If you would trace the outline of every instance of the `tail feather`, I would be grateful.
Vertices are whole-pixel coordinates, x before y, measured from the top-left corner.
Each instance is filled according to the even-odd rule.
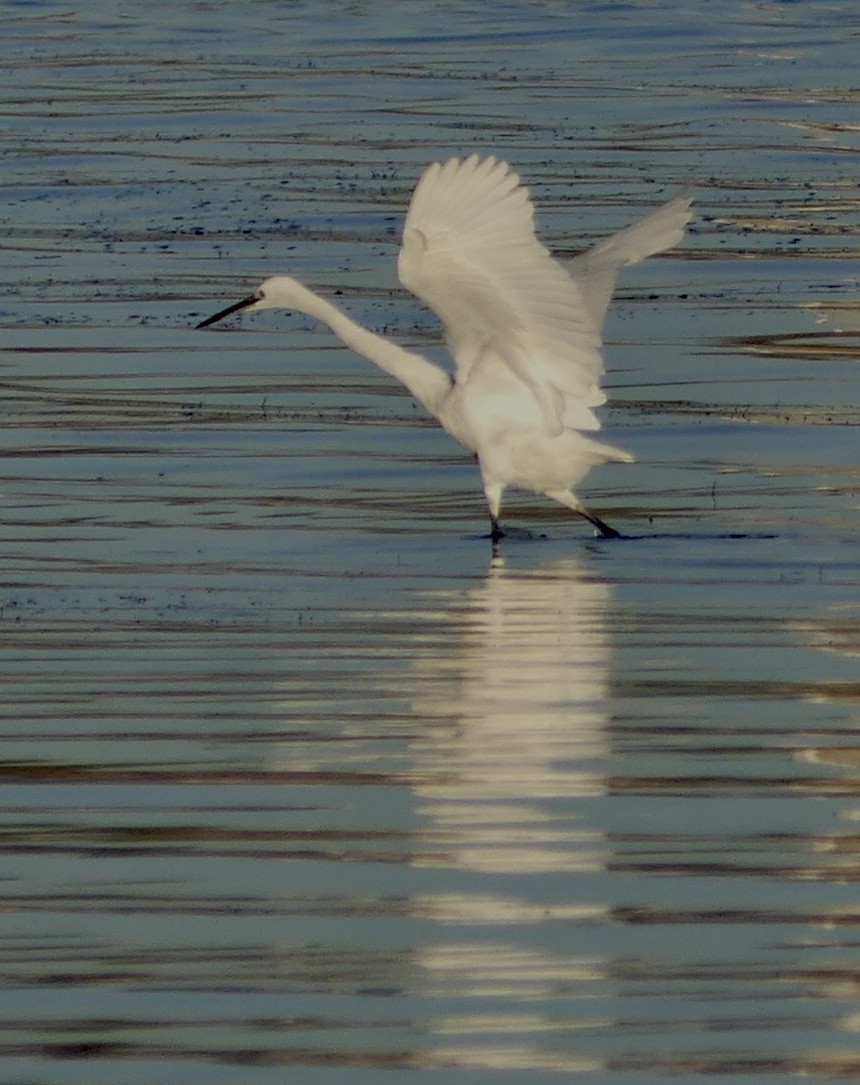
[[[583,443],[583,452],[590,462],[590,466],[596,466],[608,462],[631,463],[635,462],[635,457],[627,451],[605,442],[595,440],[580,433]]]

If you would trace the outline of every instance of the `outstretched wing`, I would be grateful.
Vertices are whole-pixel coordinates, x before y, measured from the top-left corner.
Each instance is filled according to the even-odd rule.
[[[585,306],[596,328],[601,331],[618,276],[623,268],[673,246],[681,240],[686,225],[691,219],[692,193],[684,191],[656,210],[632,225],[612,235],[568,262],[567,269],[579,287]]]
[[[565,425],[580,429],[599,429],[599,423],[590,408],[606,401],[598,383],[603,371],[598,332],[575,280],[535,237],[533,208],[528,192],[506,162],[474,155],[431,165],[419,181],[409,206],[398,264],[400,281],[437,313],[443,323],[460,380],[465,380],[474,363],[505,365],[529,387],[542,408],[550,431],[559,432]]]

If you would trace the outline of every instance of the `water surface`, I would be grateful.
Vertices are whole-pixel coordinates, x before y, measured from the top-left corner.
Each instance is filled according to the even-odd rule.
[[[377,1082],[555,1081],[848,1080],[857,1076],[858,702],[858,232],[857,17],[850,3],[672,5],[441,4],[131,5],[119,1],[81,13],[48,2],[7,6],[0,17],[4,232],[0,313],[0,594],[2,887],[0,1037],[6,1080],[29,1084]],[[192,326],[277,269],[292,272],[399,340],[438,353],[434,319],[396,288],[393,262],[409,190],[428,160],[475,149],[506,155],[534,187],[542,233],[558,252],[573,252],[692,184],[699,216],[683,246],[628,273],[609,318],[607,435],[640,461],[595,471],[583,492],[626,539],[596,541],[560,507],[511,494],[505,519],[533,531],[491,555],[475,467],[394,385],[301,316],[266,312],[204,334]]]

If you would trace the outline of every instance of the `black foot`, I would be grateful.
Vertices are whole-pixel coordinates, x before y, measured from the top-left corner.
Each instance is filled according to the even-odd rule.
[[[599,536],[605,538],[621,538],[621,533],[604,522],[596,518],[592,521]]]
[[[620,538],[622,534],[606,523],[589,510],[581,506],[578,502],[571,506],[582,516],[594,526],[597,535],[604,538]]]
[[[497,522],[491,525],[491,530],[489,535],[484,537],[490,538],[495,548],[504,538],[513,542],[524,542],[538,540],[545,540],[548,536],[542,533],[536,534],[528,529],[517,526],[509,526],[502,528]]]

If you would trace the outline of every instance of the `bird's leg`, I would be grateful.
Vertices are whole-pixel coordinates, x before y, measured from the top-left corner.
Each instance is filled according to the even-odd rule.
[[[620,538],[620,533],[600,519],[582,504],[575,494],[569,491],[546,492],[548,496],[573,510],[591,523],[603,538]]]
[[[484,475],[483,480],[484,488],[490,519],[490,538],[494,544],[498,543],[506,534],[499,522],[499,517],[503,487],[497,483],[491,482],[490,483]]]
[[[587,511],[580,509],[580,514],[592,524],[603,538],[616,538],[620,537],[620,533],[595,515]]]

